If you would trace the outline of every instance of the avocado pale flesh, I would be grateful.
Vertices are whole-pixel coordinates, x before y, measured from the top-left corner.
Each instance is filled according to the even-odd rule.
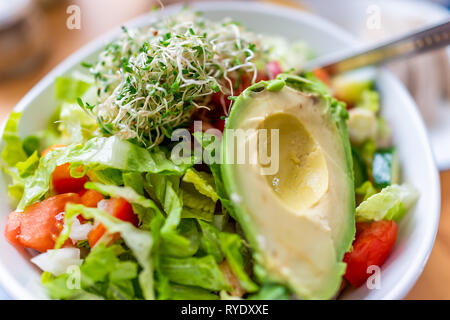
[[[351,151],[345,122],[346,112],[344,107],[311,81],[295,76],[281,75],[275,80],[255,84],[242,93],[236,101],[227,122],[222,145],[224,163],[221,168],[227,192],[232,201],[236,216],[254,250],[255,259],[269,280],[284,283],[301,299],[327,299],[334,296],[340,285],[345,266],[342,260],[344,253],[349,250],[355,234],[355,217],[354,188]],[[250,160],[254,155],[255,161],[237,161],[237,145],[245,146]],[[274,152],[278,155],[278,170],[266,170],[269,166],[266,154],[262,151],[268,151],[269,158],[274,159]],[[267,138],[252,134],[266,128]],[[249,133],[238,137],[236,130]],[[251,149],[257,140],[257,148]],[[266,149],[261,149],[260,145],[267,145]],[[277,142],[277,149],[271,146]]]

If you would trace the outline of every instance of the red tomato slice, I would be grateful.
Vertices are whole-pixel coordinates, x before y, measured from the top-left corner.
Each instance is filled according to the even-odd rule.
[[[359,233],[353,244],[353,250],[345,254],[343,261],[347,263],[347,267],[345,277],[353,286],[358,287],[364,283],[370,275],[367,272],[368,267],[372,265],[382,266],[382,265],[389,255],[395,243],[398,229],[397,224],[393,221],[377,221],[370,224],[357,224],[357,229]]]
[[[86,175],[80,178],[75,178],[70,175],[70,165],[71,164],[67,163],[60,166],[56,167],[52,175],[52,180],[53,186],[55,191],[60,194],[65,193],[74,192],[76,193],[83,190],[85,183],[89,181]]]
[[[95,246],[95,245],[106,232],[106,228],[101,224],[99,224],[89,232],[88,237],[88,242],[91,248]]]
[[[78,192],[78,194],[81,198],[81,202],[84,206],[94,208],[96,208],[98,203],[99,202],[104,199],[103,195],[99,192],[95,190],[91,190],[83,189],[82,191]],[[81,214],[77,216],[77,217],[81,224],[85,223],[87,221]]]
[[[5,231],[5,236],[10,243],[34,249],[38,251],[43,252],[54,248],[55,242],[63,227],[63,215],[58,214],[64,212],[66,203],[80,203],[81,199],[77,194],[72,193],[68,193],[55,196],[31,205],[26,208],[24,212],[13,212],[8,215]]]
[[[224,130],[225,124],[225,120],[223,120],[219,118],[220,119],[217,119],[214,123],[214,127],[221,131],[222,133]]]
[[[81,202],[83,205],[87,207],[96,208],[98,203],[99,202],[104,199],[103,195],[99,192],[95,190],[87,190],[85,189],[78,193],[81,198]]]
[[[131,204],[122,198],[112,198],[105,201],[104,206],[104,210],[118,219],[132,223],[133,225],[137,227],[139,222],[137,215],[133,212]],[[90,246],[93,247],[99,239],[103,236],[107,229],[101,224],[100,224],[93,228],[88,235],[88,241]]]

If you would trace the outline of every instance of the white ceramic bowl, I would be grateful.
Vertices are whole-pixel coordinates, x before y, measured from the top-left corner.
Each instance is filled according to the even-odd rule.
[[[383,113],[393,129],[394,143],[398,147],[402,167],[403,179],[417,187],[420,191],[421,196],[416,206],[401,222],[396,247],[382,268],[381,289],[369,290],[364,286],[356,290],[348,290],[342,295],[343,299],[401,299],[406,295],[421,273],[432,249],[438,224],[440,207],[440,191],[437,171],[433,160],[424,125],[411,98],[400,82],[383,69],[377,73],[377,84],[382,96]],[[212,20],[230,16],[258,33],[280,35],[292,40],[304,39],[319,55],[358,45],[354,39],[337,27],[323,20],[299,11],[263,4],[243,2],[210,2],[195,4],[194,7],[204,12]],[[20,135],[25,136],[44,127],[57,104],[53,97],[53,83],[56,76],[69,73],[79,68],[79,63],[93,58],[98,51],[120,31],[117,30],[89,44],[68,58],[43,79],[20,101],[15,110],[24,112],[20,127]],[[24,299],[46,298],[44,292],[40,285],[40,271],[29,262],[29,254],[26,250],[18,251],[5,240],[3,233],[7,214],[12,210],[8,204],[5,184],[0,182],[0,228],[1,232],[0,247],[0,280],[5,289],[13,298]],[[126,25],[131,26],[143,26],[156,19],[156,14],[152,13],[141,17]],[[180,10],[180,6],[167,7],[164,14],[170,14]]]

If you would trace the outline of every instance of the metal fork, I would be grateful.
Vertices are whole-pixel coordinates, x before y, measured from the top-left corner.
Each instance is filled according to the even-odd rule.
[[[328,74],[332,75],[370,65],[382,64],[396,59],[408,57],[425,52],[446,46],[450,44],[450,19],[443,22],[438,23],[407,34],[402,36],[360,49],[355,49],[344,52],[338,52],[334,54],[328,55],[309,61],[305,66],[305,70],[313,70],[319,68],[324,69]]]

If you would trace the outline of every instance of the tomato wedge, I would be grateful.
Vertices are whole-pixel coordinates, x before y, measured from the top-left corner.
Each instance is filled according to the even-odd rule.
[[[371,223],[357,223],[357,237],[353,244],[353,250],[345,254],[343,261],[347,263],[347,267],[345,277],[353,286],[358,287],[364,283],[370,275],[367,271],[369,266],[374,265],[381,267],[389,255],[395,243],[398,229],[397,224],[393,221],[378,221]]]
[[[64,212],[66,203],[81,203],[80,197],[74,193],[68,193],[55,196],[31,205],[26,208],[24,212],[13,212],[8,215],[5,231],[5,236],[10,243],[34,249],[38,251],[43,252],[54,248],[55,242],[63,227],[63,215],[59,214]]]
[[[54,190],[59,194],[72,192],[76,193],[83,190],[85,183],[89,181],[86,175],[82,176],[84,177],[76,178],[72,177],[70,173],[70,164],[66,163],[55,168],[54,172],[52,174],[52,181]]]
[[[102,204],[102,209],[103,209],[113,216],[121,220],[126,221],[131,223],[135,226],[138,226],[139,221],[137,215],[133,211],[131,204],[122,198],[113,198],[106,200]],[[88,236],[88,240],[90,247],[93,247],[97,242],[104,234],[106,232],[106,228],[101,224],[99,224],[93,229],[89,232]]]
[[[55,168],[54,172],[52,174],[52,181],[55,192],[60,194],[73,192],[76,193],[84,189],[84,185],[88,180],[87,176],[85,175],[79,178],[75,178],[70,175],[70,164],[66,163]],[[44,156],[53,149],[65,147],[65,145],[61,144],[54,144],[41,152],[41,155]],[[82,167],[76,170],[81,172]]]
[[[78,193],[78,194],[81,198],[81,203],[85,206],[87,207],[96,208],[99,202],[104,199],[103,195],[99,192],[95,190],[89,190],[83,189],[83,190]]]

